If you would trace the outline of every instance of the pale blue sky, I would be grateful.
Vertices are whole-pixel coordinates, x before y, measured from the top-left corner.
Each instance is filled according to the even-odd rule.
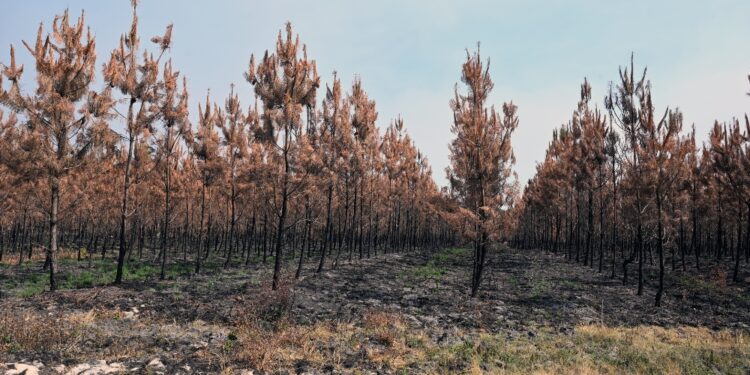
[[[447,145],[452,137],[449,129],[452,119],[448,104],[467,49],[481,41],[483,56],[492,60],[490,71],[496,85],[491,101],[497,105],[512,99],[519,107],[520,125],[513,138],[518,163],[516,169],[523,183],[533,175],[535,162],[542,160],[553,128],[568,120],[576,104],[581,81],[587,76],[593,86],[593,98],[600,107],[609,81],[616,80],[618,66],[627,64],[631,50],[635,53],[637,66],[648,65],[656,106],[680,106],[687,124],[695,123],[702,141],[714,119],[726,120],[743,115],[750,106],[746,76],[750,71],[750,1],[586,1],[580,0],[534,1],[221,1],[202,2],[142,0],[139,10],[142,41],[162,33],[167,23],[174,23],[173,64],[188,77],[193,113],[209,87],[215,100],[223,101],[230,83],[235,83],[246,105],[252,97],[251,87],[242,79],[251,53],[259,55],[273,46],[277,32],[287,20],[292,22],[312,58],[316,59],[324,84],[331,82],[331,73],[336,69],[347,87],[356,73],[361,76],[365,89],[376,100],[381,129],[395,116],[402,114],[409,133],[431,161],[437,183],[445,184],[443,168],[448,164]],[[69,7],[74,14],[85,8],[88,23],[96,35],[100,66],[130,23],[129,1],[61,1],[46,0],[5,2],[0,18],[0,62],[8,62],[8,44],[20,46],[21,39],[33,41],[39,21],[49,24],[55,14]],[[27,51],[20,49],[17,57],[31,69]]]

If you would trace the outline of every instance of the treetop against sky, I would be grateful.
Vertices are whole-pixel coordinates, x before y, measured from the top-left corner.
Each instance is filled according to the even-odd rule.
[[[254,2],[227,1],[201,5],[172,1],[144,1],[139,5],[140,31],[145,38],[162,34],[166,24],[174,23],[175,40],[170,54],[191,88],[190,108],[195,108],[209,87],[215,98],[226,97],[233,82],[242,102],[249,103],[254,95],[242,76],[252,52],[257,55],[272,47],[277,31],[290,20],[318,65],[323,87],[331,82],[334,69],[347,87],[358,75],[378,104],[378,125],[384,129],[391,120],[401,114],[415,143],[429,159],[438,185],[447,185],[443,170],[449,163],[447,151],[452,116],[448,101],[459,76],[455,68],[465,60],[465,48],[472,48],[481,40],[482,55],[491,59],[490,71],[496,84],[489,101],[497,106],[512,99],[517,106],[520,125],[514,137],[517,170],[522,185],[533,175],[536,162],[542,161],[550,132],[568,119],[575,109],[578,86],[585,76],[592,85],[592,104],[601,107],[610,81],[617,81],[617,66],[624,65],[633,51],[638,66],[649,66],[649,76],[658,94],[653,98],[657,106],[681,107],[687,125],[695,123],[699,143],[704,141],[717,115],[722,122],[743,114],[747,107],[744,77],[750,69],[750,51],[743,39],[750,34],[750,26],[745,17],[750,8],[747,1],[722,1],[711,6],[684,1],[636,2],[553,1],[501,2],[480,1],[456,2],[443,1],[407,2],[383,1],[356,4],[344,1],[317,3],[297,1]],[[102,57],[114,48],[122,31],[129,27],[130,2],[75,1],[64,3],[45,1],[7,3],[0,17],[0,46],[19,45],[20,40],[33,41],[39,21],[47,23],[67,5],[73,15],[85,9],[88,24],[97,38],[97,54]],[[30,55],[19,47],[18,63],[31,67]],[[198,111],[190,111],[194,122]],[[5,49],[2,61],[9,60]]]

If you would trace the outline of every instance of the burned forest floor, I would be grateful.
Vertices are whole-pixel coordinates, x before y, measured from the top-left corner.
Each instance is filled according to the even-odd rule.
[[[201,275],[190,275],[190,264],[172,266],[167,279],[159,282],[155,267],[131,265],[125,284],[111,287],[96,267],[111,267],[110,261],[63,263],[69,275],[63,279],[65,289],[52,293],[44,291],[41,264],[0,265],[0,374],[69,374],[126,373],[169,374],[184,373],[268,374],[553,373],[731,373],[750,374],[750,283],[747,277],[740,283],[670,273],[662,308],[653,307],[654,286],[648,282],[643,296],[637,296],[634,273],[628,286],[622,280],[544,252],[501,248],[491,252],[478,299],[467,297],[472,253],[465,248],[380,255],[315,272],[316,259],[309,259],[299,280],[295,280],[292,260],[278,291],[270,290],[271,264],[208,268]],[[648,280],[656,280],[649,269]]]

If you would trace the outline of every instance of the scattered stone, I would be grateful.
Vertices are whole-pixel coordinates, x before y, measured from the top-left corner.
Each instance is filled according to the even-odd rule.
[[[164,370],[167,368],[166,367],[159,358],[155,358],[151,360],[147,365],[148,368],[152,368],[156,370]]]
[[[203,341],[199,341],[196,343],[191,344],[191,347],[194,349],[202,349],[208,347],[209,344],[207,342]]]
[[[407,320],[413,325],[419,327],[422,325],[422,321],[415,316],[410,314],[404,314],[403,317]]]
[[[455,328],[452,330],[444,330],[440,336],[435,340],[438,345],[445,346],[451,346],[459,342],[460,338],[455,334]]]
[[[427,315],[421,317],[421,321],[426,325],[437,325],[439,322],[438,318],[433,316]]]
[[[402,297],[403,299],[408,301],[411,300],[415,300],[419,298],[419,296],[415,294],[407,294]]]
[[[8,368],[5,374],[10,375],[39,375],[40,367],[44,366],[36,366],[32,364],[15,363],[7,364]]]
[[[85,363],[77,365],[68,370],[65,374],[68,375],[93,375],[114,374],[121,373],[125,371],[125,367],[120,363],[112,362],[114,363],[109,364],[104,360],[99,360],[93,363]]]
[[[91,365],[89,364],[83,363],[85,364],[80,364],[73,367],[65,374],[68,375],[75,375],[82,374],[86,372],[91,369]]]

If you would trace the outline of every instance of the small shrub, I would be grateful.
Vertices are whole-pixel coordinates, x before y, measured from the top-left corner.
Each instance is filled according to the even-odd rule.
[[[723,288],[727,286],[727,273],[722,267],[718,266],[711,267],[710,276],[710,280],[717,286]]]
[[[379,311],[367,311],[363,317],[363,326],[368,330],[372,332],[375,340],[386,346],[393,347],[397,340],[403,336],[406,326],[397,314]]]
[[[254,323],[275,325],[281,323],[286,319],[293,305],[294,300],[294,296],[291,290],[290,280],[286,279],[282,279],[278,289],[274,291],[270,282],[266,282],[257,287],[253,287],[254,290],[252,298],[246,299],[242,299],[235,308],[235,314],[237,324],[245,324]]]

